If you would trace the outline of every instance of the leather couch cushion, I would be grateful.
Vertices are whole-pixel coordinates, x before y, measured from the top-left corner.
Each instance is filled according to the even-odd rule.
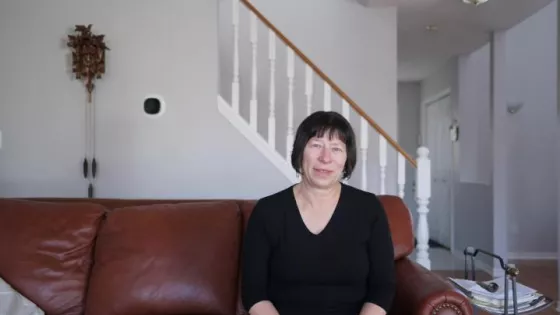
[[[95,254],[96,263],[93,267],[86,305],[86,315],[131,315],[154,314],[231,314],[235,312],[237,298],[239,249],[241,242],[242,218],[237,204],[232,201],[161,204],[128,207],[115,209],[111,211],[99,232]]]
[[[83,303],[85,299],[86,284],[92,262],[92,248],[97,230],[105,211],[102,206],[88,203],[53,203],[6,199],[0,199],[0,257],[0,275],[7,283],[50,315],[74,315],[83,314]]]

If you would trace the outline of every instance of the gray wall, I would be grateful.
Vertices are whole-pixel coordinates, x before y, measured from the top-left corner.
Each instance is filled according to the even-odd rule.
[[[488,44],[471,53],[460,56],[457,62],[452,61],[422,82],[422,100],[445,89],[451,89],[455,117],[460,123],[460,138],[454,150],[456,167],[454,185],[454,201],[455,248],[460,251],[466,246],[473,246],[491,250],[507,258],[555,258],[558,238],[550,236],[550,231],[557,231],[558,185],[556,174],[558,156],[554,146],[557,127],[557,40],[556,36],[557,2],[553,3],[511,29],[495,35],[494,44]],[[516,103],[521,103],[525,105],[517,114],[508,114],[507,107]]]
[[[415,155],[416,151],[419,147],[420,125],[420,114],[421,92],[421,87],[419,82],[399,82],[398,87],[398,124],[399,128],[398,137],[398,143],[408,152]],[[407,164],[406,173],[406,180],[407,184],[405,190],[405,196],[404,200],[407,205],[412,211],[414,222],[417,222],[417,204],[415,200],[415,192],[412,184],[416,179],[414,168]]]
[[[398,136],[397,89],[397,29],[395,8],[365,8],[355,1],[323,0],[311,0],[307,1],[287,0],[279,2],[256,0],[252,2],[272,23],[370,115],[378,124],[396,140]],[[220,93],[226,101],[231,102],[231,85],[233,73],[233,37],[231,1],[220,1]],[[277,37],[276,42],[276,149],[283,155],[286,150],[287,106],[288,86],[286,68],[286,47]],[[268,138],[269,88],[268,29],[259,21],[258,26],[258,129],[263,137]],[[251,69],[252,53],[250,39],[250,20],[248,10],[241,4],[240,9],[240,66],[241,98],[240,107],[242,115],[249,121],[249,103],[251,96]],[[305,64],[296,57],[294,104],[294,129],[306,116],[305,82]],[[379,191],[378,149],[378,138],[376,133],[370,132],[369,137],[368,176],[369,190]],[[389,192],[396,193],[396,151],[389,148],[389,168],[387,176]],[[314,84],[313,111],[323,109],[323,81],[315,74]],[[349,183],[360,187],[361,169],[359,165]],[[341,110],[341,99],[332,91],[332,110]],[[359,135],[359,116],[351,111],[350,121]],[[415,150],[407,152],[415,156]]]
[[[554,146],[556,140],[557,116],[557,4],[556,0],[536,14],[505,33],[506,47],[506,93],[508,103],[523,103],[524,107],[516,115],[508,115],[507,120],[509,138],[507,151],[510,158],[508,165],[508,191],[511,215],[508,234],[510,241],[509,250],[517,256],[536,256],[541,255],[555,257],[557,239],[550,234],[557,228],[557,179],[554,171],[558,164],[558,160]]]
[[[492,210],[492,188],[487,184],[465,181],[461,180],[461,174],[472,172],[473,168],[469,169],[469,161],[478,155],[479,149],[472,151],[472,145],[470,140],[480,127],[476,116],[470,115],[470,107],[474,105],[489,112],[489,99],[482,103],[472,102],[469,98],[478,96],[477,85],[489,84],[488,77],[479,77],[471,74],[466,76],[463,74],[469,61],[465,61],[465,57],[460,58],[456,57],[451,59],[429,77],[422,81],[421,90],[422,100],[425,101],[446,90],[450,91],[452,111],[452,118],[458,120],[460,127],[460,134],[459,141],[453,144],[453,160],[454,164],[452,194],[453,205],[452,214],[454,227],[452,249],[460,253],[467,245],[492,251],[493,247]],[[486,72],[481,74],[490,75],[487,67]],[[425,111],[422,107],[421,112]]]
[[[453,111],[455,112],[457,108],[457,83],[458,67],[457,63],[458,61],[456,57],[450,59],[440,67],[435,70],[430,76],[421,81],[421,100],[423,101],[427,100],[444,91],[450,88],[451,96],[451,100]]]
[[[494,237],[492,195],[492,156],[491,105],[490,91],[491,87],[490,60],[490,45],[488,44],[471,53],[463,55],[458,59],[458,97],[457,118],[460,125],[460,137],[455,150],[456,163],[455,200],[454,206],[455,246],[456,250],[462,250],[468,246],[494,251]]]
[[[148,1],[52,1],[27,0],[0,2],[0,127],[3,134],[3,145],[0,151],[0,196],[40,196],[85,197],[87,184],[81,176],[81,163],[84,153],[84,114],[85,90],[82,84],[69,76],[68,53],[64,40],[75,24],[92,23],[96,32],[105,34],[109,46],[107,75],[98,82],[95,101],[97,113],[97,155],[100,166],[97,184],[99,197],[186,198],[255,198],[287,186],[288,181],[217,112],[216,98],[218,86],[217,0],[169,0],[164,3]],[[163,116],[154,119],[143,115],[142,103],[145,96],[153,93],[163,96],[168,108]]]

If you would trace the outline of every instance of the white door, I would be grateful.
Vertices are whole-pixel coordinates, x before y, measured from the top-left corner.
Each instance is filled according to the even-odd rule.
[[[451,223],[452,201],[452,145],[450,137],[449,128],[452,123],[450,97],[446,96],[427,105],[426,112],[426,144],[430,152],[432,176],[432,195],[430,199],[428,218],[430,238],[446,247],[451,248]]]

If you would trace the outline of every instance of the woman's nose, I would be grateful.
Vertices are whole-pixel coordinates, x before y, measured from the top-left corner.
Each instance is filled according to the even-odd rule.
[[[325,148],[323,148],[319,157],[320,161],[326,163],[330,162],[331,160],[331,153],[329,149]]]

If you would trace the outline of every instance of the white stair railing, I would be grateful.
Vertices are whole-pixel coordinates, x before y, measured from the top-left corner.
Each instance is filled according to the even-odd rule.
[[[314,77],[318,77],[322,86],[322,104],[319,108],[326,111],[337,110],[355,126],[358,138],[359,183],[355,183],[362,189],[380,194],[395,194],[404,199],[406,183],[406,161],[416,170],[416,184],[415,198],[417,203],[418,220],[416,227],[417,246],[416,251],[416,261],[430,270],[429,247],[428,205],[431,194],[430,162],[427,148],[422,147],[417,150],[417,158],[413,159],[348,96],[273,25],[247,0],[231,0],[233,15],[233,76],[231,98],[231,109],[235,115],[242,116],[240,109],[244,93],[240,82],[244,82],[240,76],[240,48],[242,43],[240,36],[240,9],[244,8],[248,14],[250,58],[250,85],[247,99],[249,111],[247,128],[259,139],[253,143],[267,146],[266,150],[272,151],[280,157],[273,160],[277,163],[290,163],[292,146],[294,139],[294,126],[297,118],[295,112],[304,112],[304,118],[313,112],[314,98],[318,95],[314,91]],[[270,74],[259,81],[259,25],[267,30],[268,48],[267,68]],[[260,135],[258,127],[258,101],[259,89],[266,89],[268,96],[268,112],[265,119],[267,134],[266,138]],[[277,38],[285,47],[285,73],[276,69],[279,64],[277,57]],[[296,80],[296,61],[303,61],[303,80]],[[285,134],[285,150],[277,150],[277,134]],[[301,84],[302,100],[296,108],[296,84]],[[286,84],[286,91],[278,90],[278,79],[283,79]],[[278,110],[285,111],[285,121],[279,121]],[[377,141],[377,146],[371,148],[370,141]],[[377,181],[371,181],[372,173],[376,174]],[[335,97],[341,99],[340,103],[332,101]],[[370,151],[375,151],[379,155],[371,155]],[[390,182],[394,187],[388,183],[388,179],[396,179]],[[277,128],[283,125],[285,129]]]

